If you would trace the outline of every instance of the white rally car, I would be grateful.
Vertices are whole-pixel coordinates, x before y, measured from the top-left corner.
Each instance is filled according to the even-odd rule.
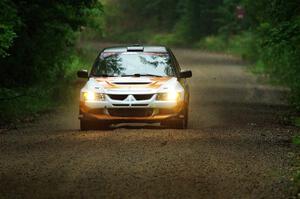
[[[81,89],[80,96],[80,110],[79,117],[81,130],[100,129],[107,128],[110,124],[119,123],[136,123],[140,122],[145,123],[159,123],[170,128],[177,128],[182,129],[187,128],[188,122],[189,92],[189,88],[186,79],[192,76],[192,71],[181,71],[179,64],[170,49],[162,46],[144,46],[135,45],[131,46],[106,48],[97,57],[90,73],[86,70],[78,71],[78,77],[83,78],[88,78],[86,85]]]

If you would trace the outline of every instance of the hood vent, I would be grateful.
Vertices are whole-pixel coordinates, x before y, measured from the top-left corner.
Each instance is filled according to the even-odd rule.
[[[151,82],[112,82],[113,84],[122,85],[145,85],[153,83]]]

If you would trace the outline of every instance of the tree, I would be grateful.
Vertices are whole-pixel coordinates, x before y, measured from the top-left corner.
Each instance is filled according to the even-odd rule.
[[[96,8],[100,14],[101,6],[97,0],[57,1],[48,1],[36,0],[32,1],[26,0],[5,0],[0,2],[7,9],[1,17],[1,28],[5,30],[0,35],[1,43],[0,54],[4,55],[3,50],[11,56],[0,59],[1,68],[0,71],[0,81],[2,85],[10,86],[13,85],[24,85],[34,84],[38,82],[52,82],[59,78],[63,78],[77,33],[82,26],[86,25],[91,20],[90,16],[95,13]]]
[[[219,26],[217,22],[218,14],[217,10],[223,0],[213,0],[209,1],[205,0],[183,0],[179,3],[178,8],[181,12],[180,19],[176,26],[176,30],[181,37],[184,37],[188,41],[198,40],[203,37],[209,35],[216,34]]]
[[[255,30],[260,39],[260,52],[258,56],[261,60],[265,67],[265,72],[269,74],[274,80],[291,88],[293,102],[300,111],[300,84],[299,80],[300,74],[300,33],[300,12],[299,14],[300,6],[299,1],[295,0],[263,0],[258,2],[247,0],[246,3],[248,11],[251,15],[252,26]]]
[[[7,0],[2,0],[4,1],[0,1],[0,8],[1,6],[0,15],[0,59],[2,56],[2,58],[8,55],[7,51],[12,44],[13,44],[13,40],[17,37],[15,32],[19,23],[19,19],[17,16],[17,11],[15,8],[13,3]]]

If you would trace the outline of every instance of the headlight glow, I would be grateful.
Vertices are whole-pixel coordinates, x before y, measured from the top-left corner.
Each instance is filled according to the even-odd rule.
[[[157,100],[162,101],[177,101],[179,97],[179,93],[174,91],[175,92],[161,93],[157,94]]]
[[[91,101],[95,100],[95,93],[91,92],[87,92],[83,93],[84,100],[87,101]]]
[[[104,101],[105,99],[105,95],[101,93],[88,92],[84,92],[83,95],[84,101]]]

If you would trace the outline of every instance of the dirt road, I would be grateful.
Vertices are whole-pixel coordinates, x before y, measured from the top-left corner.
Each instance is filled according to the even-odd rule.
[[[239,59],[229,56],[189,50],[176,50],[175,53],[183,67],[193,69],[194,77],[190,80],[191,91],[190,126],[188,130],[178,130],[162,129],[155,125],[122,125],[107,131],[96,131],[80,132],[77,117],[77,101],[48,115],[33,123],[25,124],[17,129],[0,133],[0,198],[286,198],[290,193],[290,164],[294,154],[290,142],[290,137],[296,130],[290,127],[278,124],[278,116],[287,110],[284,99],[286,94],[286,89],[268,86],[251,74]]]

